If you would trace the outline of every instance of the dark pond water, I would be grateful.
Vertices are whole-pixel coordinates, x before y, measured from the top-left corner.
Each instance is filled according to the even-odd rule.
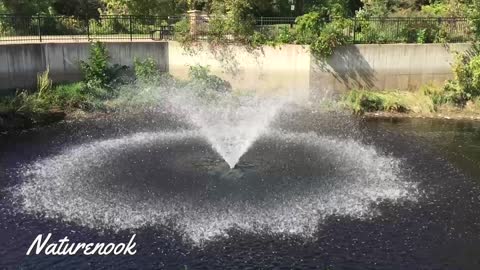
[[[0,269],[347,269],[480,269],[480,123],[414,119],[392,120],[364,119],[299,111],[281,115],[268,133],[257,141],[234,170],[230,170],[199,134],[167,115],[148,115],[117,119],[101,119],[72,123],[63,123],[15,134],[0,135]],[[126,242],[136,233],[137,254],[133,256],[25,256],[26,251],[37,235],[52,233],[55,240],[68,236],[72,242]]]

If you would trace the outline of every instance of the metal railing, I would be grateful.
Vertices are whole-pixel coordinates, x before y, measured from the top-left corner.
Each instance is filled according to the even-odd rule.
[[[63,16],[21,16],[0,14],[0,42],[6,43],[11,42],[39,42],[55,40],[123,40],[128,41],[139,40],[166,40],[174,38],[174,33],[181,30],[177,23],[184,20],[185,26],[190,28],[191,18],[183,16],[162,17],[158,16],[137,16],[129,15],[101,16],[96,19],[87,20]],[[393,18],[349,19],[344,31],[351,43],[422,43],[445,42],[462,42],[471,40],[472,36],[467,18],[435,18],[409,17]],[[289,32],[293,32],[296,17],[259,17],[249,21],[254,25],[256,30],[267,34],[269,38]],[[205,39],[209,31],[209,25],[214,23],[214,17],[204,16],[198,19],[196,30],[187,29],[183,31],[191,34],[194,39]]]
[[[348,35],[351,39],[351,43],[431,43],[454,42],[463,42],[471,40],[473,37],[468,19],[464,18],[447,17],[441,18],[419,17],[399,17],[395,18],[390,17],[386,18],[379,18],[357,19],[351,20],[348,29]]]
[[[112,39],[117,40],[153,39],[155,40],[167,38],[164,34],[173,32],[171,28],[175,21],[168,17],[123,15],[125,16],[101,16],[97,19],[84,20],[65,16],[28,16],[0,15],[0,42],[39,42],[57,40],[108,40]]]

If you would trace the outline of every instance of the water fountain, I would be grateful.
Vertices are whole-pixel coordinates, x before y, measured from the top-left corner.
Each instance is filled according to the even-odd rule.
[[[197,127],[200,132],[211,145],[216,152],[227,162],[230,168],[234,168],[241,158],[258,138],[268,129],[270,124],[274,119],[280,108],[287,102],[288,98],[282,97],[270,98],[254,96],[237,96],[230,93],[215,93],[206,100],[190,93],[174,94],[169,99],[175,108],[177,113],[180,112],[188,119],[193,126]]]
[[[189,241],[198,244],[220,237],[228,237],[228,231],[235,227],[249,233],[264,232],[300,235],[307,238],[314,233],[319,222],[331,215],[344,215],[361,219],[377,215],[371,205],[386,200],[415,200],[416,186],[403,178],[398,160],[379,153],[373,148],[352,139],[340,139],[310,132],[298,132],[284,129],[273,122],[282,123],[280,112],[289,98],[242,96],[223,93],[205,101],[188,92],[168,96],[168,112],[188,123],[190,128],[169,129],[166,125],[159,131],[135,132],[114,138],[104,138],[65,148],[58,153],[25,165],[17,171],[22,181],[13,193],[24,211],[79,224],[89,228],[122,230],[169,224]]]

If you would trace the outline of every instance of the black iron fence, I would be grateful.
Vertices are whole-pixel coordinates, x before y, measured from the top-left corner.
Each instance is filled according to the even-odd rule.
[[[353,43],[432,43],[455,42],[466,42],[473,38],[469,21],[465,18],[455,18],[451,17],[445,18],[402,17],[397,18],[379,18],[357,19],[350,21],[347,32]]]
[[[41,42],[49,40],[104,40],[113,39],[117,40],[152,39],[163,39],[163,33],[171,33],[173,25],[177,20],[168,17],[146,16],[101,16],[97,19],[83,20],[72,17],[60,16],[26,16],[0,15],[0,42],[30,42],[32,41]]]
[[[208,38],[210,25],[216,23],[212,17],[206,16],[197,17],[195,30],[191,28],[192,22],[190,17],[180,16],[165,17],[153,16],[136,16],[130,15],[116,16],[101,16],[96,19],[87,20],[63,16],[30,16],[0,15],[0,42],[41,42],[51,40],[107,40],[111,39],[120,40],[166,40],[175,38],[175,32],[185,32],[195,38]],[[467,18],[437,18],[404,17],[400,18],[384,18],[348,19],[344,31],[352,43],[422,43],[445,42],[462,42],[471,40],[472,36]],[[271,38],[277,35],[294,35],[295,17],[258,17],[249,22],[254,24],[256,30],[267,35]],[[221,35],[226,33],[217,33]]]

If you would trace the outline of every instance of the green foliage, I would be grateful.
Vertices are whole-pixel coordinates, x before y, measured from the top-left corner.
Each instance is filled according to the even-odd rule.
[[[364,6],[359,13],[363,16],[367,16],[382,17],[390,15],[388,14],[392,12],[393,12],[396,6],[397,2],[398,1],[392,0],[373,0],[369,1],[365,1],[365,5]]]
[[[274,39],[276,43],[285,44],[291,43],[294,42],[295,38],[295,34],[290,26],[280,26],[277,28],[277,32]]]
[[[47,67],[47,70],[45,72],[37,74],[37,93],[40,98],[44,96],[49,93],[48,92],[52,87],[52,81],[49,77],[49,70]]]
[[[189,72],[189,76],[191,80],[191,85],[201,93],[207,91],[222,92],[226,92],[231,91],[231,87],[230,83],[224,80],[217,76],[210,74],[209,68],[203,66],[197,65],[195,66],[191,66]]]
[[[84,79],[88,86],[94,86],[107,87],[111,80],[109,69],[109,62],[108,64],[109,56],[105,44],[100,42],[96,42],[91,44],[90,49],[90,55],[87,62],[81,61],[81,67],[84,75]]]
[[[393,43],[446,43],[454,40],[456,41],[469,38],[464,35],[466,34],[457,33],[457,37],[451,30],[452,25],[448,22],[440,22],[436,20],[424,20],[400,21],[397,23],[394,21],[388,21],[388,18],[371,21],[362,15],[362,17],[358,16],[355,23],[356,42],[372,44]]]
[[[306,1],[306,7],[309,12],[317,12],[321,14],[321,16],[325,18],[330,17],[349,17],[355,14],[355,11],[359,9],[362,5],[362,2],[359,0],[316,0],[312,1]]]
[[[340,18],[336,18],[329,22],[323,19],[319,12],[312,12],[297,18],[296,24],[295,35],[297,43],[310,45],[312,53],[318,58],[326,58],[332,55],[335,49],[340,46],[347,44],[348,38],[343,31],[348,27],[350,22],[346,19]]]
[[[325,24],[325,20],[321,16],[320,12],[311,12],[297,18],[296,21],[295,29],[297,41],[302,44],[309,44],[313,43],[317,39],[320,34],[321,30]]]
[[[445,85],[444,90],[448,96],[448,100],[458,105],[463,106],[470,100],[480,96],[480,54],[477,46],[474,46],[470,52],[463,53],[456,56],[456,60],[453,66],[454,79],[448,81]]]
[[[263,33],[265,32],[254,31],[253,36],[252,34],[250,43],[253,47],[257,47],[267,43],[268,41],[268,37]]]
[[[28,0],[2,0],[3,5],[9,12],[13,14],[32,15],[41,13],[44,14],[49,14],[49,6],[50,8],[54,0],[38,0],[34,1]]]
[[[344,101],[348,104],[353,111],[360,114],[366,112],[383,111],[406,112],[407,110],[406,106],[398,96],[393,92],[391,94],[387,94],[383,92],[379,92],[359,90],[352,90],[345,96]]]
[[[86,86],[82,81],[78,83],[65,84],[59,85],[54,87],[50,97],[51,103],[57,106],[62,109],[66,110],[70,110],[75,108],[87,110],[91,110],[93,106],[91,101],[95,97],[88,97],[84,90]]]
[[[151,58],[147,58],[143,60],[136,58],[135,57],[134,62],[134,70],[136,78],[140,80],[145,82],[153,79],[157,76],[159,75],[159,71],[157,67],[157,64],[155,60]]]
[[[420,92],[394,91],[379,91],[357,90],[351,90],[343,98],[343,103],[356,114],[362,114],[366,112],[372,112],[381,111],[403,113],[411,112],[418,113],[429,113],[435,111],[435,106],[429,97]]]
[[[280,44],[290,44],[296,42],[295,29],[287,25],[264,25],[266,26],[261,26],[256,29],[251,37],[250,42],[250,46],[251,44],[253,48],[261,45],[265,45],[265,44],[274,46]]]
[[[421,29],[416,33],[417,38],[416,42],[420,44],[422,44],[426,43],[427,39],[427,30],[429,29],[424,28],[422,29]]]
[[[130,29],[130,25],[129,20],[124,18],[110,17],[110,18],[103,20],[90,19],[89,24],[89,29],[91,34],[96,35],[109,34],[113,33],[124,34],[129,34]]]
[[[441,2],[434,2],[430,4],[422,6],[421,8],[421,12],[426,15],[428,16],[432,16],[443,17],[452,16],[452,8],[451,3]]]
[[[87,17],[91,18],[92,17],[97,17],[99,14],[99,10],[103,7],[103,3],[99,0],[55,0],[52,4],[52,8],[55,10],[56,14],[69,16],[73,16],[79,18],[85,19]]]
[[[38,91],[33,93],[25,90],[17,91],[14,97],[0,99],[0,111],[6,112],[5,111],[21,113],[31,115],[42,114],[52,110],[59,110],[70,111],[80,109],[85,111],[102,110],[105,108],[102,100],[98,98],[98,96],[86,91],[86,85],[82,82],[77,83],[65,84],[51,87],[49,90],[42,93]]]
[[[454,98],[449,91],[445,91],[443,87],[439,87],[431,85],[424,85],[419,90],[421,94],[431,99],[433,104],[437,107],[448,103],[454,103]]]
[[[210,19],[207,32],[208,40],[214,44],[221,43],[225,40],[225,38],[229,33],[228,25],[225,23],[225,19],[221,16],[214,16],[214,17]]]
[[[227,33],[233,37],[237,42],[247,42],[254,31],[255,21],[253,13],[253,0],[223,0],[221,1],[214,1],[212,9],[214,17],[215,15],[218,20],[223,20],[223,27],[218,23],[214,26],[221,27],[222,31]],[[217,31],[214,28],[213,31]]]
[[[442,87],[438,87],[431,85],[424,86],[416,92],[376,91],[352,90],[344,98],[345,105],[356,113],[376,111],[413,112],[433,112],[443,105],[451,105],[462,108],[473,101],[476,105],[480,97],[480,48],[476,44],[471,50],[457,55],[456,60],[453,66],[454,79],[449,81]]]
[[[87,91],[91,94],[103,98],[107,98],[113,95],[113,87],[117,84],[121,82],[122,77],[121,72],[127,68],[125,66],[115,65],[111,66],[109,63],[109,55],[105,44],[97,41],[97,42],[91,44],[90,51],[90,55],[87,62],[81,61],[81,67],[86,85],[85,91]]]
[[[253,27],[255,23],[255,19],[252,12],[252,6],[251,1],[247,0],[226,0],[225,2],[227,13],[227,24],[229,29],[235,38],[246,39],[253,33]]]
[[[466,2],[470,3],[469,4],[467,10],[466,8],[466,13],[470,23],[471,27],[476,39],[480,39],[480,0],[471,0]]]
[[[109,14],[125,14],[140,15],[163,16],[170,16],[177,13],[177,9],[180,1],[153,0],[101,0],[104,2],[104,6],[106,6],[107,12]]]
[[[348,40],[347,36],[344,33],[344,29],[348,22],[344,19],[335,19],[334,21],[326,25],[325,26],[320,33],[319,37],[317,39],[311,46],[312,53],[317,57],[322,58],[326,58],[332,55],[335,49],[340,46],[347,44]]]
[[[249,44],[252,40],[252,36],[255,31],[255,18],[253,15],[253,9],[252,0],[226,0],[222,1],[212,1],[211,6],[211,16],[208,23],[204,25],[199,24],[195,34],[208,37],[209,41],[215,44],[231,42],[234,41],[238,43]],[[186,18],[175,24],[175,32],[174,39],[187,46],[193,42],[195,37],[192,37],[189,18]]]
[[[189,18],[185,17],[174,25],[174,39],[179,42],[183,45],[189,45],[192,41],[193,43],[194,39],[191,34],[190,31],[190,23]]]

